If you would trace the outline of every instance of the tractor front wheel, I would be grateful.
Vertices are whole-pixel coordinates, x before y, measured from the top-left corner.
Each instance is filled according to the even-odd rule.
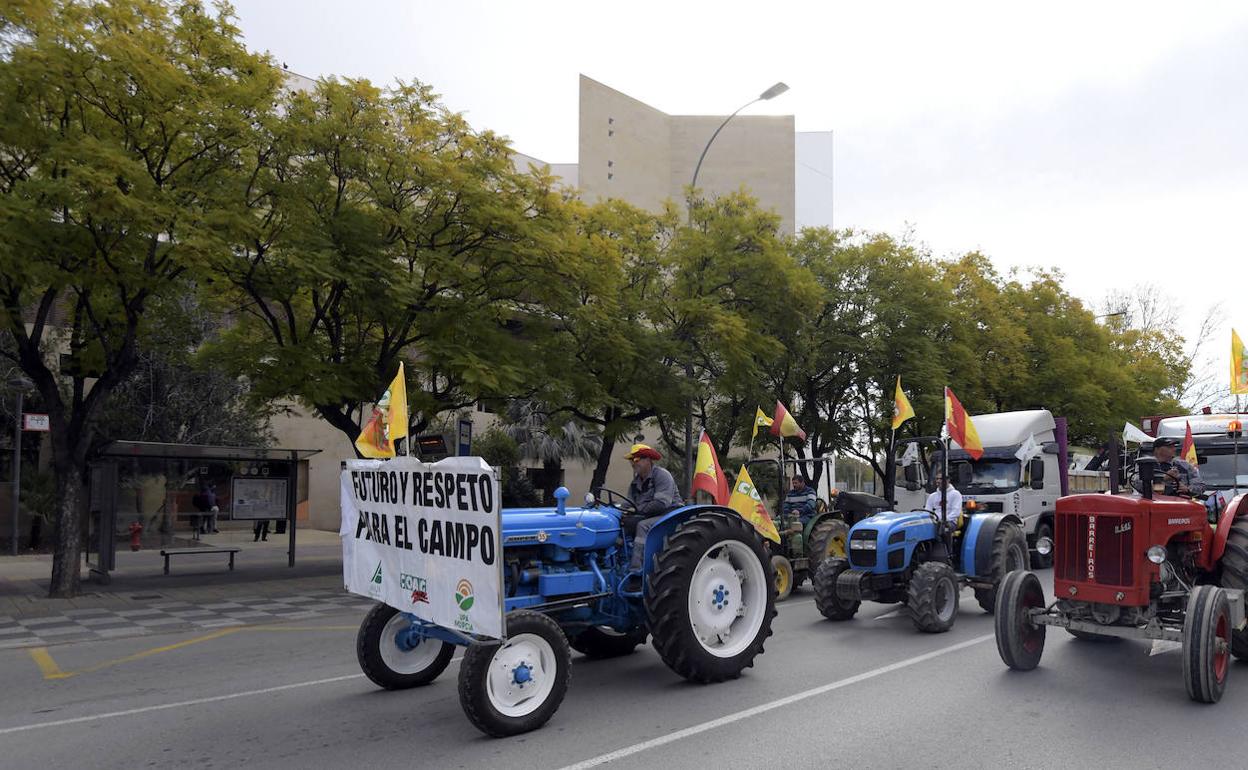
[[[1187,691],[1192,700],[1205,703],[1217,703],[1225,690],[1232,644],[1229,604],[1223,589],[1215,586],[1197,585],[1188,598],[1182,647],[1184,678]]]
[[[680,524],[665,541],[646,583],[645,604],[654,647],[670,670],[689,680],[707,684],[735,678],[761,654],[776,614],[774,582],[770,557],[752,526],[736,514],[712,509],[694,516]]]
[[[1242,516],[1232,521],[1221,562],[1222,571],[1221,582],[1222,587],[1248,591],[1248,516]],[[1248,660],[1248,627],[1242,630],[1232,630],[1232,655],[1241,660]]]
[[[531,611],[514,611],[507,616],[507,638],[501,642],[478,643],[469,646],[462,661],[459,678],[459,694],[461,706],[469,720],[481,731],[493,737],[504,737],[532,731],[544,725],[558,709],[566,693],[570,677],[571,653],[566,637],[556,622],[546,615]]]
[[[627,632],[620,632],[605,626],[594,626],[586,629],[569,640],[571,648],[592,659],[606,659],[630,654],[634,652],[637,646],[645,643],[648,634],[644,629]]]
[[[1020,524],[1007,520],[1000,523],[994,532],[987,577],[994,588],[982,589],[978,588],[974,591],[977,602],[985,612],[993,613],[996,603],[997,592],[1005,576],[1014,571],[1027,569],[1029,558],[1025,535]],[[977,564],[976,573],[980,572]]]
[[[813,581],[816,607],[824,617],[830,620],[850,620],[860,608],[860,601],[842,599],[837,592],[837,585],[840,575],[851,567],[845,559],[829,558],[821,563],[815,573]]]
[[[959,601],[959,582],[956,574],[951,566],[942,562],[931,561],[920,564],[913,574],[907,589],[907,609],[916,629],[926,633],[942,633],[951,629],[956,619]]]
[[[376,685],[389,690],[403,689],[426,685],[434,681],[448,666],[453,656],[455,645],[436,639],[417,637],[413,639],[406,633],[411,624],[411,617],[388,605],[378,603],[366,615],[357,634],[356,646],[357,660],[363,673]]]
[[[1042,587],[1036,575],[1026,571],[1016,571],[1008,574],[999,587],[994,619],[996,643],[1000,657],[1009,668],[1022,671],[1031,670],[1037,667],[1042,656],[1045,642],[1046,627],[1032,622],[1031,615],[1032,611],[1046,606]]]
[[[776,602],[781,602],[789,597],[794,587],[794,575],[791,562],[785,557],[779,554],[771,556],[771,563],[775,579]]]

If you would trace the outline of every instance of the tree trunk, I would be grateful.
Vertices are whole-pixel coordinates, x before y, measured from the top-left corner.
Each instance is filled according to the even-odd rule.
[[[615,432],[610,429],[611,423],[615,416],[613,410],[608,410],[605,414],[603,436],[594,471],[591,479],[590,490],[595,491],[601,488],[605,482],[616,440]]]
[[[86,496],[85,491],[86,487],[84,469],[71,462],[63,464],[58,463],[55,468],[58,489],[57,496],[55,538],[52,573],[49,596],[53,598],[69,598],[78,594],[80,587],[80,561],[82,547],[81,516]]]

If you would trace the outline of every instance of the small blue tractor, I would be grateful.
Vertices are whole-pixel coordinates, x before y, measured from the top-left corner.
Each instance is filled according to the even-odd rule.
[[[854,616],[863,600],[887,603],[903,603],[917,630],[932,633],[948,631],[956,620],[960,587],[966,583],[973,587],[977,601],[986,612],[993,613],[998,586],[1010,571],[1027,568],[1028,550],[1020,519],[1012,514],[950,512],[948,521],[929,509],[906,512],[884,512],[862,520],[849,529],[848,559],[827,559],[816,569],[814,584],[817,608],[830,620],[848,620]]]
[[[456,645],[466,645],[458,682],[460,702],[471,723],[488,735],[502,737],[537,729],[549,720],[565,697],[570,675],[572,648],[594,659],[630,654],[649,637],[665,665],[687,680],[708,684],[736,678],[762,653],[776,612],[769,554],[752,526],[728,507],[690,504],[671,511],[649,531],[644,546],[644,569],[640,575],[628,569],[638,516],[628,513],[636,508],[626,496],[602,488],[602,502],[587,494],[585,507],[566,507],[567,489],[560,487],[555,508],[506,509],[501,512],[507,638],[499,640],[467,636],[454,629],[433,625],[383,603],[368,612],[357,635],[357,657],[364,674],[381,688],[400,689],[429,684],[449,666]]]

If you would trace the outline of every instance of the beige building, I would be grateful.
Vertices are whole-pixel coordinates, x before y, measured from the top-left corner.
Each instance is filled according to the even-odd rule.
[[[518,168],[549,166],[550,172],[586,200],[616,198],[653,211],[669,200],[681,204],[702,150],[725,116],[670,115],[583,75],[579,83],[579,142],[577,163],[550,163],[516,151],[513,160]],[[794,116],[760,116],[744,114],[733,118],[714,141],[699,171],[698,185],[704,196],[724,195],[744,188],[781,217],[783,231],[791,233],[803,225],[831,224],[831,132],[795,133]],[[338,527],[338,472],[341,461],[355,455],[345,436],[319,419],[299,414],[280,418],[274,424],[278,446],[322,449],[309,460],[309,525],[330,531]],[[567,462],[563,481],[577,500],[588,489],[593,467]],[[605,486],[624,492],[632,476],[628,464],[616,458],[611,465]],[[472,413],[474,435],[479,435],[498,419],[492,414],[479,410]],[[302,78],[293,86],[306,89],[312,82]],[[646,430],[646,440],[656,444],[655,431]],[[627,448],[619,446],[614,456],[621,457]]]

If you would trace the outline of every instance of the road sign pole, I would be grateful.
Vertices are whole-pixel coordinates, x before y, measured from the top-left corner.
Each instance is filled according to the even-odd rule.
[[[20,495],[22,422],[23,404],[23,393],[19,390],[16,397],[16,408],[14,428],[14,449],[11,500],[12,498],[11,555],[18,556]]]

